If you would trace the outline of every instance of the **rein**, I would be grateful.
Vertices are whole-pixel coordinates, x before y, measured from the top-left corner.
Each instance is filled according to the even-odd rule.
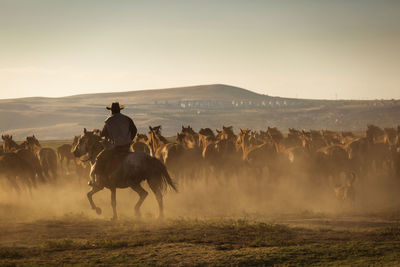
[[[90,145],[89,143],[87,148],[88,154],[88,158],[84,160],[81,161],[85,162],[90,161],[93,165],[96,160],[97,155],[103,150],[103,147],[100,142],[101,138],[100,137],[96,138],[95,136],[94,140],[92,139],[90,139]]]

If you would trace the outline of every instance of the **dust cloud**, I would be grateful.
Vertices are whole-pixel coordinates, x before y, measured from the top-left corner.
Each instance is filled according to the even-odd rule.
[[[239,174],[228,177],[216,177],[209,173],[196,178],[187,176],[183,179],[174,179],[178,184],[179,192],[167,191],[164,195],[165,217],[170,218],[244,218],[267,218],[271,216],[302,213],[349,214],[371,213],[398,209],[400,202],[398,195],[400,180],[385,175],[358,177],[354,185],[355,199],[351,201],[338,199],[331,185],[323,180],[319,183],[313,182],[300,174],[282,177],[275,180],[243,174]],[[19,193],[10,187],[5,179],[0,179],[0,221],[12,221],[21,222],[45,219],[55,219],[67,216],[78,216],[88,218],[110,219],[112,215],[112,210],[110,202],[110,192],[107,188],[94,195],[94,201],[104,212],[99,216],[90,207],[86,194],[90,189],[85,179],[79,179],[74,172],[68,175],[61,175],[56,182],[47,184],[39,184],[30,192],[25,187]],[[128,188],[117,190],[117,210],[120,218],[135,219],[134,206],[139,198],[136,192]],[[141,208],[143,219],[152,219],[158,217],[158,206],[154,195],[145,181],[142,186],[150,193]]]

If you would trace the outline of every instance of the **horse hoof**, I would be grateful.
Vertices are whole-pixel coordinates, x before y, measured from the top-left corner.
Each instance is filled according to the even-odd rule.
[[[102,211],[101,208],[97,207],[95,209],[97,214],[100,215],[101,215]]]
[[[118,217],[114,216],[116,217],[113,217],[109,220],[112,221],[117,221],[118,219]]]

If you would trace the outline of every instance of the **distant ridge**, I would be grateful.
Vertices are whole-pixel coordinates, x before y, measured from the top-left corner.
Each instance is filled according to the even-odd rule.
[[[221,84],[212,84],[208,85],[203,85],[180,87],[175,88],[157,89],[153,89],[130,91],[109,93],[87,94],[82,94],[78,95],[68,96],[65,98],[80,98],[91,97],[100,98],[112,96],[113,97],[139,97],[143,100],[149,98],[153,99],[156,98],[164,100],[166,99],[173,100],[180,100],[185,99],[189,100],[194,99],[203,99],[209,96],[219,100],[226,100],[227,95],[231,95],[232,97],[236,97],[248,99],[255,99],[261,96],[260,94],[253,92],[249,90],[233,86]]]
[[[29,135],[34,134],[43,139],[70,139],[74,135],[80,134],[83,128],[101,128],[109,112],[104,107],[114,101],[118,101],[126,106],[124,112],[132,117],[139,128],[139,132],[147,133],[149,125],[162,125],[164,135],[175,135],[182,125],[191,125],[196,129],[207,127],[214,129],[219,128],[223,125],[232,125],[236,128],[264,129],[270,125],[276,126],[285,131],[290,127],[309,129],[323,129],[360,131],[365,129],[367,124],[371,123],[384,127],[392,127],[400,124],[400,100],[318,100],[275,97],[256,93],[242,88],[223,84],[210,84],[184,87],[109,93],[85,94],[54,98],[36,97],[0,100],[0,133],[12,133],[16,139],[22,139]]]

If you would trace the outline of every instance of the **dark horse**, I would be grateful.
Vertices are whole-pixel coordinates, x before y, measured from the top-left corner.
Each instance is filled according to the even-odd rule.
[[[125,188],[130,187],[139,194],[140,198],[135,207],[136,216],[140,216],[140,207],[147,196],[148,192],[144,190],[140,183],[146,179],[149,186],[154,193],[158,202],[159,208],[159,217],[163,217],[163,191],[169,186],[177,191],[176,187],[169,174],[166,168],[161,161],[143,152],[129,152],[115,170],[105,179],[99,185],[93,186],[91,191],[87,194],[91,207],[96,210],[97,214],[101,214],[101,209],[94,204],[92,197],[95,193],[101,190],[105,187],[111,190],[111,203],[113,210],[113,219],[117,219],[116,202],[116,188]],[[72,150],[73,154],[77,157],[87,154],[92,166],[91,177],[95,175],[93,172],[93,167],[97,156],[103,148],[101,141],[101,137],[92,132],[84,129],[84,133],[80,136],[76,145]]]

